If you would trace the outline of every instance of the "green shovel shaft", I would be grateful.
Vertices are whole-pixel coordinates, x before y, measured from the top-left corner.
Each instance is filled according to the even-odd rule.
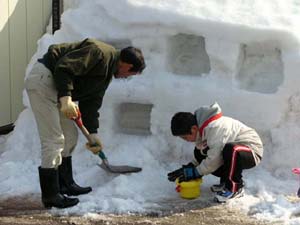
[[[107,160],[107,159],[103,151],[101,150],[98,154],[99,157],[103,160]]]

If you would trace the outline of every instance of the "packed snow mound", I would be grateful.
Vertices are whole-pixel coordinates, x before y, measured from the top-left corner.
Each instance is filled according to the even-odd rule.
[[[259,167],[245,172],[246,196],[235,202],[233,206],[242,205],[247,212],[260,218],[284,220],[295,224],[300,221],[292,216],[297,211],[294,205],[285,200],[284,196],[297,190],[297,182],[290,169],[299,165],[300,152],[297,148],[300,143],[299,75],[298,70],[300,63],[300,3],[292,0],[241,1],[193,0],[120,0],[116,2],[109,0],[70,0],[65,2],[67,9],[62,16],[62,28],[53,35],[47,33],[39,40],[38,49],[27,69],[27,74],[37,58],[42,57],[50,44],[82,40],[88,37],[102,40],[120,48],[131,45],[141,48],[145,56],[147,67],[143,74],[128,80],[114,80],[107,91],[101,111],[99,133],[105,145],[105,150],[111,162],[115,164],[133,164],[144,168],[140,174],[113,176],[102,171],[96,165],[98,159],[84,149],[84,139],[82,135],[74,155],[74,164],[75,176],[79,182],[92,185],[94,191],[89,195],[80,197],[81,204],[64,212],[84,214],[90,212],[147,212],[160,208],[167,201],[172,210],[172,199],[178,198],[173,185],[166,180],[166,173],[191,160],[194,146],[170,135],[170,121],[173,114],[179,111],[194,111],[198,106],[211,104],[216,101],[221,105],[224,114],[238,119],[257,130],[262,138],[265,146],[264,159]],[[37,168],[39,164],[39,141],[33,116],[25,92],[24,103],[28,108],[19,116],[15,130],[3,145],[3,152],[0,159],[0,170],[7,172],[0,174],[0,192],[5,196],[39,191]],[[202,186],[202,199],[208,200],[212,197],[208,187],[219,180],[207,175]],[[20,178],[26,185],[25,192],[12,177]],[[20,176],[19,170],[27,172]]]

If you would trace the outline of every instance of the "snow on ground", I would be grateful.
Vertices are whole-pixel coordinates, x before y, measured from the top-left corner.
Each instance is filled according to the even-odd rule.
[[[174,184],[167,181],[166,174],[191,159],[194,146],[170,135],[170,119],[176,111],[194,111],[198,106],[219,102],[225,115],[234,117],[257,129],[264,141],[265,151],[263,162],[257,168],[245,171],[246,195],[242,198],[229,202],[228,206],[241,208],[250,215],[261,219],[280,220],[287,224],[300,224],[299,213],[300,203],[292,203],[286,200],[286,195],[294,194],[300,186],[297,177],[291,173],[291,168],[299,166],[300,114],[299,70],[300,60],[300,2],[293,0],[240,1],[194,0],[120,0],[116,1],[106,0],[70,0],[65,3],[68,8],[64,13],[62,19],[62,28],[53,35],[47,33],[39,40],[38,49],[27,69],[27,74],[34,61],[44,53],[50,44],[80,40],[87,37],[97,38],[120,47],[131,45],[139,47],[143,50],[147,64],[144,74],[128,80],[114,80],[107,91],[101,111],[100,126],[99,132],[105,146],[105,151],[112,165],[126,164],[144,167],[141,173],[126,175],[112,175],[105,172],[97,166],[99,159],[84,149],[85,140],[82,136],[74,154],[74,175],[79,184],[91,185],[94,192],[80,197],[80,204],[72,208],[63,210],[52,210],[53,213],[67,214],[72,213],[87,215],[94,212],[107,212],[118,213],[131,212],[146,213],[160,208],[163,201],[170,200],[170,211],[172,207],[172,199],[179,199],[178,194],[174,190]],[[35,122],[29,106],[27,96],[24,92],[24,104],[28,107],[20,114],[13,133],[1,139],[0,172],[0,197],[4,198],[9,196],[40,192],[37,167],[40,163],[40,147]],[[206,176],[202,185],[202,199],[209,201],[213,198],[208,186],[218,181],[214,176]],[[133,113],[142,113],[144,120],[136,122],[147,126],[143,132],[139,131],[126,122]],[[129,107],[132,102],[136,104],[138,112]],[[187,201],[180,200],[175,204],[180,204]],[[126,107],[120,111],[120,104]]]

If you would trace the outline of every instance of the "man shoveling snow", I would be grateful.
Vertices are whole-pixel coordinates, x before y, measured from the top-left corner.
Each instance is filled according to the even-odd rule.
[[[102,149],[102,144],[97,134],[97,130],[99,126],[99,115],[98,111],[101,106],[105,92],[110,83],[113,76],[116,78],[126,78],[141,73],[145,67],[144,58],[141,51],[139,49],[132,47],[125,48],[120,51],[109,45],[97,40],[91,39],[86,39],[80,42],[59,44],[50,46],[47,53],[40,59],[35,64],[25,82],[25,86],[28,94],[33,112],[36,120],[40,138],[42,151],[41,154],[41,165],[39,168],[39,174],[42,197],[42,202],[46,208],[56,207],[63,208],[74,206],[79,202],[78,198],[69,198],[63,194],[75,196],[88,193],[92,190],[91,187],[81,187],[75,183],[72,173],[72,162],[71,155],[77,143],[78,136],[78,132],[74,122],[70,119],[78,117],[79,109],[81,112],[82,120],[89,133],[89,138],[94,145],[87,144],[87,148],[97,155]],[[78,107],[73,101],[78,101]]]

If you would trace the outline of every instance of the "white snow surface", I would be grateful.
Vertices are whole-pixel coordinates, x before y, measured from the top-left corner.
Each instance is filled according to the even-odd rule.
[[[300,224],[299,211],[300,203],[292,203],[286,200],[286,195],[294,195],[299,187],[298,177],[291,172],[292,167],[300,167],[300,94],[299,90],[300,40],[300,0],[254,0],[250,1],[216,0],[88,0],[64,1],[67,8],[62,16],[62,28],[54,34],[47,33],[38,41],[38,49],[27,69],[27,74],[36,59],[44,54],[50,44],[82,40],[87,37],[95,38],[123,47],[129,44],[141,48],[145,56],[147,67],[143,74],[127,80],[113,80],[107,91],[101,110],[99,134],[103,141],[106,153],[111,164],[125,164],[143,167],[143,172],[127,175],[116,175],[108,174],[97,166],[99,159],[84,148],[85,141],[82,135],[73,155],[73,163],[74,177],[79,184],[92,186],[93,190],[90,194],[79,197],[81,203],[72,208],[61,210],[52,209],[50,213],[67,214],[77,214],[91,216],[96,212],[115,213],[146,213],[156,211],[171,210],[183,204],[189,205],[174,192],[175,185],[167,180],[166,174],[192,159],[194,146],[172,136],[170,130],[170,121],[173,114],[179,111],[193,111],[201,105],[207,105],[216,101],[221,105],[224,114],[240,120],[257,130],[263,139],[265,150],[262,163],[256,168],[245,171],[246,192],[244,197],[227,203],[229,207],[241,208],[247,213],[257,218],[273,221],[280,221],[284,224]],[[0,198],[40,192],[37,169],[40,164],[40,143],[34,118],[24,91],[24,104],[26,108],[20,115],[11,134],[1,137],[0,146]],[[149,123],[151,135],[130,134],[116,131],[121,129],[116,122],[121,116],[116,109],[122,103],[138,103],[152,106]],[[214,195],[208,191],[211,184],[218,182],[217,178],[209,175],[204,177],[200,200],[212,201]]]

